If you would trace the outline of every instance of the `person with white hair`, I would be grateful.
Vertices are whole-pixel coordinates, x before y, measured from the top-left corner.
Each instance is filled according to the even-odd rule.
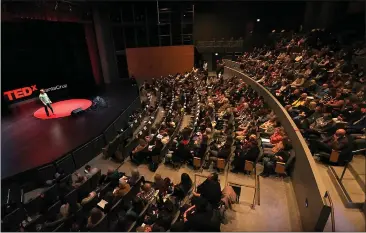
[[[131,186],[135,185],[140,178],[140,174],[137,168],[133,169],[131,172],[131,176],[129,180],[128,181],[129,185]]]

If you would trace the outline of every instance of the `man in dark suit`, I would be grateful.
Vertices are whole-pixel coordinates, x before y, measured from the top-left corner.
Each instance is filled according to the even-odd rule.
[[[338,129],[333,136],[322,141],[318,140],[311,140],[310,143],[310,149],[313,154],[317,152],[325,152],[328,154],[323,156],[329,157],[333,150],[337,151],[341,151],[350,145],[347,137],[346,136],[346,131],[343,129]]]
[[[244,171],[245,161],[246,160],[253,162],[255,162],[256,161],[258,157],[260,152],[258,146],[258,145],[253,143],[247,151],[243,151],[239,152],[239,155],[234,158],[233,164],[234,168],[230,171],[236,173],[242,171]]]
[[[200,185],[197,188],[197,192],[193,191],[193,195],[196,197],[202,197],[206,199],[213,207],[217,207],[221,199],[221,195],[222,195],[221,191],[221,187],[218,178],[218,174],[214,173],[213,173]]]

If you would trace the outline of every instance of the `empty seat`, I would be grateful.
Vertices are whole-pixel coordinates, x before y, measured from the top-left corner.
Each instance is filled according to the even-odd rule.
[[[93,144],[89,143],[79,149],[73,152],[73,156],[75,164],[75,168],[78,169],[82,167],[91,160],[92,157],[95,157],[91,154],[93,153]]]
[[[72,175],[70,175],[72,174],[68,175],[62,179],[60,180],[60,184],[65,184],[69,186],[73,185],[72,184]]]
[[[56,167],[58,168],[62,168],[66,174],[71,174],[76,170],[75,165],[71,154],[68,155],[60,160],[56,162]]]
[[[45,215],[46,220],[48,220],[53,221],[60,212],[61,202],[62,201],[58,201],[50,207],[48,208],[46,216]]]
[[[254,162],[246,160],[245,161],[244,171],[251,172],[254,170]]]
[[[102,148],[103,158],[108,158],[108,154],[109,148],[111,144],[112,143],[108,143],[105,147]]]
[[[133,190],[132,188],[123,198],[123,204],[127,206],[129,206],[130,205],[132,200],[136,194]]]
[[[217,166],[216,164],[217,168],[217,169],[222,170],[224,170],[225,169],[226,161],[225,159],[219,158],[217,160]]]
[[[195,169],[199,169],[201,166],[201,158],[197,157],[194,157],[193,160],[193,165]]]
[[[117,218],[117,215],[120,211],[124,203],[124,199],[123,201],[124,198],[121,199],[111,207],[110,211],[108,215],[111,215],[109,216],[113,219]]]
[[[29,200],[26,204],[25,202],[24,207],[26,211],[29,216],[33,216],[37,215],[40,211],[44,200],[40,197],[42,196],[37,196],[36,198]]]
[[[281,175],[286,175],[286,171],[285,166],[286,164],[282,162],[277,162],[276,165],[275,170],[276,174]]]
[[[92,179],[90,179],[86,180],[83,184],[82,183],[78,189],[78,199],[80,200],[84,198],[93,190],[91,185]]]
[[[75,189],[73,190],[64,197],[65,201],[70,204],[75,204],[77,203],[78,195],[78,189]]]
[[[19,230],[19,224],[26,218],[25,213],[23,208],[17,208],[9,214],[2,218],[1,229],[2,232],[15,232]]]
[[[102,134],[101,136],[97,137],[92,143],[93,153],[95,156],[99,155],[102,151],[102,149],[105,145],[106,144],[104,138]]]
[[[100,190],[100,197],[104,197],[107,192],[112,190],[113,188],[111,184],[111,182],[109,182],[109,183],[102,186]]]
[[[54,179],[54,176],[56,172],[56,167],[52,164],[45,166],[39,169],[38,170],[38,180],[40,184],[45,184],[46,181]]]
[[[59,190],[57,185],[53,185],[45,191],[44,190],[43,196],[44,194],[44,200],[48,206],[50,206],[56,202],[59,198]]]

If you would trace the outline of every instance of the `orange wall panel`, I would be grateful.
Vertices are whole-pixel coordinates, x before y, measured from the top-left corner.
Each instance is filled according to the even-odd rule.
[[[137,79],[147,79],[156,78],[162,76],[166,76],[170,74],[183,73],[191,70],[194,64],[194,47],[190,45],[188,46],[173,46],[155,47],[133,48],[126,48],[127,61],[129,74],[131,76],[133,75]]]

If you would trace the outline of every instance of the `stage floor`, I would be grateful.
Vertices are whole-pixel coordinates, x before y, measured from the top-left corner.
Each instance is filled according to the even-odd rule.
[[[67,153],[92,139],[102,133],[107,127],[112,122],[129,106],[138,95],[135,87],[131,87],[129,83],[119,86],[109,87],[99,95],[107,100],[109,107],[104,109],[91,110],[80,116],[74,117],[66,117],[46,120],[38,119],[33,116],[34,112],[42,106],[38,103],[29,103],[15,107],[10,116],[2,117],[1,126],[1,144],[2,148],[1,155],[1,179],[7,178],[19,173],[38,167],[51,162],[63,156]]]

